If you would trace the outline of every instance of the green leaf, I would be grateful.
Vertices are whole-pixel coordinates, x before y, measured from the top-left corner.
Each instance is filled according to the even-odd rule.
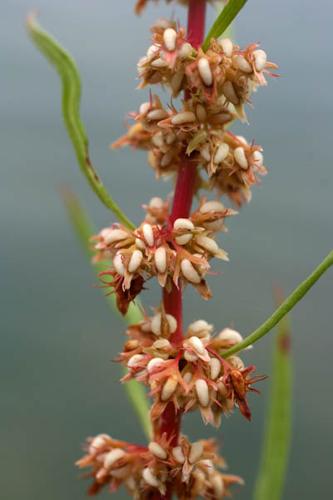
[[[261,463],[258,476],[255,487],[254,500],[282,500],[289,454],[291,437],[292,405],[292,369],[290,355],[290,335],[287,317],[280,324],[278,333],[275,344],[273,359],[273,369],[268,414],[265,427]]]
[[[81,170],[87,179],[90,185],[103,204],[113,212],[121,223],[130,229],[135,228],[133,224],[122,211],[107,191],[104,185],[97,174],[89,158],[88,141],[84,125],[81,120],[80,113],[81,85],[79,73],[75,62],[71,56],[60,46],[60,44],[40,27],[37,22],[35,16],[30,15],[27,22],[28,32],[31,38],[37,47],[56,69],[60,77],[62,85],[62,108],[64,120],[68,134],[71,140]]]
[[[325,258],[304,281],[297,286],[294,290],[281,304],[267,320],[253,332],[249,335],[240,343],[226,351],[222,356],[226,358],[244,349],[250,345],[252,345],[272,330],[281,320],[306,294],[321,277],[333,264],[333,249]]]
[[[90,238],[94,231],[91,223],[87,215],[74,194],[66,188],[63,188],[61,193],[65,204],[70,221],[79,240],[88,257],[91,259],[93,253],[89,244]],[[144,431],[149,440],[152,434],[151,424],[149,418],[149,407],[146,394],[143,386],[134,380],[124,384],[127,395],[138,417]],[[136,323],[143,319],[142,311],[139,303],[131,303],[128,311],[124,319],[129,324]],[[115,302],[114,295],[109,295],[105,297],[113,310],[118,312]],[[106,269],[106,264],[100,263],[94,264],[94,268],[98,273]]]
[[[202,48],[205,52],[208,48],[210,43],[211,38],[219,38],[226,30],[232,22],[239,12],[244,6],[248,0],[229,0],[227,4],[217,18],[209,31],[203,44]]]

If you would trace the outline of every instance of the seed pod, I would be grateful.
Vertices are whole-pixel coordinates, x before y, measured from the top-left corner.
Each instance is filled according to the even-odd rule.
[[[214,255],[219,252],[219,248],[218,245],[215,240],[206,236],[200,235],[198,236],[197,236],[195,240],[197,244],[205,250]]]
[[[198,64],[198,70],[201,78],[203,82],[206,86],[211,86],[213,82],[213,77],[208,59],[204,57],[203,57],[199,59]]]
[[[149,443],[148,448],[150,452],[158,458],[164,460],[167,458],[167,454],[165,450],[163,449],[161,445],[154,441],[153,441]]]
[[[154,236],[153,229],[151,225],[152,224],[145,223],[144,225],[143,223],[142,229],[143,235],[145,240],[149,247],[154,245]]]
[[[204,450],[203,445],[199,440],[198,442],[194,442],[191,446],[189,457],[188,459],[190,464],[194,464],[196,462],[200,459],[202,455]]]
[[[151,359],[147,365],[147,369],[148,373],[150,373],[156,369],[157,367],[161,367],[164,364],[165,360],[162,360],[164,359],[157,357],[155,357]]]
[[[220,373],[221,369],[221,363],[219,359],[214,357],[215,358],[211,358],[210,363],[210,375],[212,379],[213,380],[217,379]]]
[[[246,367],[245,366],[243,362],[240,357],[236,356],[232,356],[228,358],[228,362],[230,363],[232,367],[238,370],[242,370]]]
[[[104,459],[104,464],[103,464],[106,469],[110,468],[114,463],[125,456],[126,454],[123,450],[119,448],[115,448],[106,455]]]
[[[156,209],[162,209],[164,205],[164,204],[163,200],[159,197],[154,197],[150,200],[149,204],[149,208]]]
[[[154,56],[159,50],[159,47],[155,45],[151,45],[148,49],[146,54],[148,58],[150,58]]]
[[[243,339],[242,335],[238,332],[234,330],[229,328],[225,328],[219,333],[217,338],[226,342],[232,346],[233,346],[243,341]]]
[[[154,259],[157,270],[160,273],[165,273],[167,266],[167,256],[165,247],[162,246],[157,248],[154,254]]]
[[[167,115],[167,113],[165,110],[161,109],[157,109],[150,111],[147,115],[147,119],[151,121],[155,121],[164,119]]]
[[[114,469],[110,471],[110,475],[118,479],[125,479],[128,475],[129,474],[131,469],[129,465],[124,465],[126,466],[116,469]]]
[[[158,313],[152,318],[151,323],[151,329],[154,334],[158,336],[162,334],[162,317],[161,313]],[[174,333],[177,329],[177,322],[175,318],[171,315],[166,313],[164,317],[167,322],[168,327],[169,331],[170,334]]]
[[[181,269],[182,273],[185,278],[185,279],[194,284],[199,284],[201,281],[201,277],[190,261],[189,259],[183,259],[181,262]]]
[[[195,382],[195,386],[198,399],[201,406],[206,407],[208,406],[209,402],[209,389],[207,383],[204,379],[199,379]]]
[[[99,448],[105,445],[105,444],[110,438],[111,437],[106,434],[99,434],[101,435],[97,435],[91,442],[89,446],[89,453],[93,453]]]
[[[153,474],[152,470],[148,467],[142,470],[142,476],[145,482],[149,485],[153,487],[158,488],[159,486],[159,482],[155,475]]]
[[[160,149],[163,148],[164,145],[164,141],[162,132],[157,132],[152,138],[152,142],[154,145],[155,146]]]
[[[210,161],[211,157],[210,152],[210,148],[208,144],[206,144],[200,149],[200,153],[204,160],[208,162]]]
[[[171,123],[174,125],[179,125],[187,123],[195,122],[196,121],[196,117],[194,113],[190,111],[185,111],[175,114],[171,119]]]
[[[223,162],[227,157],[229,153],[229,148],[228,144],[224,143],[223,143],[221,144],[220,144],[215,153],[214,158],[214,162],[215,164],[219,164]]]
[[[183,59],[187,58],[191,55],[194,50],[194,49],[190,43],[185,42],[181,47],[178,53],[180,58]]]
[[[186,372],[183,377],[183,380],[185,384],[189,384],[192,380],[193,376],[191,372]]]
[[[224,483],[222,476],[219,474],[214,474],[210,479],[211,485],[212,483],[213,488],[216,498],[222,498],[224,495],[225,490]]]
[[[178,70],[173,76],[170,82],[170,85],[172,89],[174,97],[175,95],[176,97],[181,89],[184,76],[184,71],[182,70]]]
[[[139,268],[141,264],[143,259],[143,255],[141,251],[139,250],[134,250],[134,252],[133,252],[128,265],[128,270],[130,273],[134,273]]]
[[[113,265],[116,271],[120,276],[124,276],[125,272],[125,268],[122,259],[122,255],[119,253],[117,253],[113,259]]]
[[[166,339],[162,339],[164,338],[156,340],[153,344],[153,348],[157,350],[162,350],[166,351],[171,349],[171,345],[169,341]]]
[[[225,384],[221,381],[220,380],[217,384],[218,391],[220,395],[223,399],[228,397],[228,390]]]
[[[253,161],[255,162],[256,166],[260,167],[263,166],[264,159],[263,158],[263,154],[259,151],[257,150],[253,152],[252,157]]]
[[[157,68],[164,68],[168,66],[168,63],[164,60],[160,58],[154,60],[151,64],[152,67]]]
[[[213,200],[211,201],[206,202],[200,207],[200,211],[203,215],[204,214],[211,212],[223,212],[225,209],[224,205],[221,202]]]
[[[233,58],[233,66],[241,70],[242,72],[247,73],[252,73],[252,68],[250,64],[246,59],[246,58],[240,55],[238,55]]]
[[[169,28],[165,30],[163,34],[163,38],[164,44],[167,50],[171,52],[175,50],[176,48],[176,46],[177,34],[175,30],[171,28]]]
[[[125,231],[121,229],[111,229],[107,228],[103,230],[102,230],[100,234],[103,238],[105,243],[108,245],[114,243],[119,242],[128,238],[129,238],[129,234]]]
[[[175,391],[177,387],[178,383],[176,379],[172,377],[169,377],[163,386],[161,395],[161,399],[162,401],[166,401],[172,396]]]
[[[207,322],[204,320],[197,320],[189,325],[188,330],[187,336],[192,336],[193,334],[200,338],[203,338],[209,336],[213,329],[213,325],[211,325]]]
[[[183,464],[185,461],[185,457],[183,452],[181,446],[177,446],[172,449],[172,454],[174,458],[178,463]]]
[[[248,161],[243,148],[241,147],[237,147],[234,151],[234,156],[236,161],[240,166],[242,169],[246,170],[248,167]]]
[[[239,99],[236,93],[233,85],[231,81],[226,81],[223,85],[222,90],[228,101],[235,105],[239,104]]]
[[[205,108],[202,104],[198,104],[196,107],[196,115],[199,121],[201,122],[205,122],[207,118],[207,113]]]
[[[145,356],[141,354],[135,354],[129,359],[127,364],[128,368],[134,368],[143,360]]]
[[[223,50],[225,55],[230,58],[232,57],[233,49],[233,45],[232,41],[228,38],[225,38],[218,41]]]
[[[177,219],[176,219],[173,225],[173,229],[177,231],[178,230],[182,230],[193,231],[195,227],[194,226],[194,225],[190,219],[183,218],[179,218]],[[188,243],[192,238],[194,236],[190,233],[186,233],[188,234],[182,234],[180,235],[175,237],[175,239],[176,243],[180,245],[184,245]]]
[[[255,50],[253,53],[255,64],[256,69],[260,72],[261,71],[264,69],[267,61],[267,56],[266,52],[261,49],[257,49],[259,50]]]
[[[140,114],[145,114],[149,111],[151,106],[150,102],[145,102],[141,104],[139,110]]]

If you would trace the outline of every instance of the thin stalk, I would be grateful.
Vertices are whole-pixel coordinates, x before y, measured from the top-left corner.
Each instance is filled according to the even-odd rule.
[[[319,279],[333,264],[333,249],[326,257],[302,283],[296,287],[292,293],[288,296],[268,319],[260,326],[240,343],[226,351],[223,356],[226,358],[240,351],[256,342],[272,330],[286,315],[305,295],[310,289]]]
[[[197,165],[190,157],[184,158],[183,164],[178,173],[175,190],[172,210],[170,218],[171,225],[178,218],[182,217],[187,218],[190,213],[197,176]],[[206,0],[189,0],[187,36],[189,42],[197,49],[202,43],[204,37],[206,8]],[[164,291],[163,296],[163,303],[166,312],[173,315],[177,321],[177,330],[173,335],[171,341],[176,344],[180,343],[183,337],[182,326],[182,289],[173,285],[170,292]],[[179,436],[181,421],[181,413],[176,411],[174,404],[170,401],[161,417],[158,433],[160,435],[165,433],[170,440],[173,447],[177,444]],[[171,499],[172,495],[172,484],[171,482],[165,495],[159,497],[165,500]]]

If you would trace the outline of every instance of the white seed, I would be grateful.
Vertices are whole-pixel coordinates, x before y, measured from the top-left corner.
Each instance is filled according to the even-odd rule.
[[[201,78],[203,82],[206,86],[211,86],[213,82],[213,77],[208,59],[204,57],[203,57],[199,59],[198,64],[198,70]]]
[[[192,53],[194,49],[190,43],[185,42],[181,47],[178,53],[180,58],[184,59],[185,58],[189,57]]]
[[[172,395],[175,391],[177,387],[178,383],[176,379],[171,377],[169,377],[163,386],[161,396],[161,400],[163,401],[167,401]]]
[[[175,50],[176,48],[176,46],[177,34],[175,30],[171,28],[169,28],[165,30],[163,34],[163,39],[166,49],[171,52]]]
[[[152,105],[148,102],[145,102],[141,104],[139,110],[140,114],[146,114],[149,110],[151,106]]]
[[[185,360],[189,362],[189,363],[193,363],[197,361],[198,360],[198,356],[194,354],[189,352],[190,351],[186,351],[185,350],[184,355]]]
[[[154,259],[156,267],[159,273],[165,273],[167,266],[167,256],[165,247],[161,246],[162,247],[157,248],[154,254]]]
[[[154,358],[152,358],[147,365],[147,369],[148,373],[150,373],[156,369],[157,367],[161,367],[164,363],[165,362],[162,358],[156,357]]]
[[[104,462],[104,466],[105,468],[109,468],[117,461],[121,458],[123,458],[126,454],[123,449],[117,448],[109,452],[105,457]]]
[[[217,385],[218,391],[222,398],[226,398],[228,395],[228,390],[225,384],[221,381],[217,383]]]
[[[204,450],[203,445],[199,440],[198,442],[194,442],[191,446],[189,457],[189,462],[190,464],[194,464],[196,462],[200,459],[202,455]]]
[[[225,489],[223,480],[220,474],[215,474],[211,477],[210,481],[213,487],[216,498],[222,498],[224,495]]]
[[[193,231],[194,229],[194,225],[190,219],[183,218],[180,218],[176,219],[173,225],[174,230],[184,230]],[[176,243],[180,245],[184,245],[188,243],[192,238],[193,235],[191,233],[189,234],[183,234],[175,237],[175,239]]]
[[[202,355],[206,353],[207,352],[201,340],[196,336],[190,336],[186,342],[188,344],[199,354]]]
[[[167,144],[167,145],[171,145],[176,139],[176,135],[172,132],[169,132],[166,137],[165,139]]]
[[[111,229],[107,228],[103,230],[100,233],[103,238],[106,244],[109,244],[117,242],[128,238],[129,234],[125,231],[121,229]]]
[[[252,158],[256,165],[260,167],[262,166],[264,161],[263,156],[263,154],[259,151],[254,151],[252,155]]]
[[[233,104],[235,105],[239,104],[239,99],[236,93],[232,83],[231,81],[226,81],[223,85],[222,90],[227,99]]]
[[[157,109],[150,111],[147,115],[147,119],[150,120],[154,121],[157,120],[161,120],[167,116],[167,114],[165,110],[161,109]]]
[[[171,349],[171,345],[169,341],[167,339],[163,339],[163,338],[155,341],[153,344],[154,349],[159,350],[165,350],[163,351],[169,350]]]
[[[207,383],[204,379],[198,379],[195,383],[196,392],[201,406],[206,407],[208,406],[209,402],[209,391]]]
[[[267,56],[266,52],[261,49],[260,49],[253,51],[253,54],[255,62],[255,66],[257,70],[258,71],[262,71],[265,67],[267,60]]]
[[[208,144],[206,144],[200,149],[200,153],[202,157],[203,157],[205,161],[209,162],[211,158],[210,152],[210,148]]]
[[[113,259],[113,265],[116,271],[119,275],[124,276],[125,272],[125,268],[122,259],[122,255],[119,253],[117,253]]]
[[[211,212],[221,212],[225,210],[225,209],[224,205],[221,202],[213,200],[211,201],[205,202],[200,208],[200,212],[204,214]]]
[[[224,143],[223,143],[221,144],[220,144],[215,153],[214,158],[214,162],[215,164],[219,164],[223,162],[227,157],[229,152],[229,148],[228,144]]]
[[[172,158],[172,153],[170,152],[168,152],[161,158],[160,165],[163,169],[164,168],[171,164]]]
[[[248,145],[248,142],[245,137],[241,135],[237,135],[236,137],[239,141],[245,145]]]
[[[153,474],[152,470],[148,467],[142,470],[142,476],[145,482],[151,486],[157,488],[159,487],[159,482],[155,475]]]
[[[161,313],[158,313],[152,318],[151,323],[151,330],[154,334],[158,336],[162,334],[161,327],[162,317]],[[177,328],[177,322],[175,318],[171,315],[166,313],[165,318],[168,324],[169,330],[171,334],[175,332]]]
[[[142,229],[144,238],[149,247],[154,245],[154,236],[153,229],[151,225],[147,223],[144,223]]]
[[[154,145],[155,146],[161,149],[164,145],[164,141],[162,132],[157,132],[152,138],[152,142]]]
[[[194,113],[190,111],[186,111],[178,113],[171,118],[171,123],[174,125],[179,125],[196,121],[196,117]]]
[[[200,337],[204,337],[209,336],[213,329],[213,325],[210,324],[204,320],[197,320],[189,325],[188,330],[189,334],[192,335],[194,334],[200,338]]]
[[[130,273],[134,273],[140,266],[142,262],[143,258],[143,255],[141,251],[139,250],[134,250],[134,252],[133,252],[128,265],[128,270]]]
[[[246,58],[240,55],[238,55],[233,58],[233,65],[240,70],[245,73],[250,73],[252,72],[252,68],[250,64],[246,59]]]
[[[133,368],[137,366],[139,362],[140,363],[144,358],[144,355],[140,354],[134,354],[129,360],[127,364],[128,368]]]
[[[235,345],[243,341],[243,339],[242,335],[238,332],[234,330],[229,328],[224,328],[218,335],[218,339],[225,341],[231,344],[231,346]]]
[[[110,437],[106,434],[101,434],[97,436],[91,441],[89,448],[89,452],[92,453],[97,449],[103,446],[108,439],[110,439]]]
[[[234,151],[234,156],[236,161],[240,166],[241,168],[246,170],[248,167],[248,161],[243,148],[241,147],[237,147]]]
[[[200,122],[205,122],[207,118],[207,113],[204,106],[200,104],[199,103],[196,107],[196,113],[197,117]]]
[[[232,56],[233,50],[233,45],[232,41],[229,38],[225,38],[218,41],[223,50],[225,55],[230,58]]]
[[[141,250],[145,250],[146,248],[145,244],[141,238],[136,238],[135,240],[135,244],[137,248]]]
[[[192,264],[189,259],[183,259],[181,262],[181,270],[184,277],[190,282],[194,284],[198,284],[201,282],[201,278],[199,274]]]
[[[218,253],[219,249],[218,245],[215,240],[206,236],[198,235],[195,240],[197,244],[205,250],[214,255]]]
[[[123,479],[127,477],[129,473],[130,469],[130,466],[128,465],[124,465],[126,466],[116,469],[110,471],[110,475],[118,479]]]
[[[160,58],[156,59],[157,60],[152,61],[151,66],[155,68],[163,68],[169,65],[168,64],[165,60],[164,60]]]
[[[236,356],[230,356],[232,357],[228,358],[228,362],[230,363],[232,367],[238,370],[242,370],[246,367],[245,366],[243,362],[240,357]]]
[[[149,204],[149,208],[155,208],[159,209],[163,208],[164,203],[162,199],[159,197],[154,197],[150,200]]]
[[[215,358],[211,358],[210,363],[210,373],[212,380],[215,380],[218,376],[221,370],[221,363],[219,359],[214,357]]]
[[[174,94],[177,95],[181,88],[182,83],[184,76],[184,71],[182,70],[178,70],[173,76],[170,83],[172,89]]]
[[[186,372],[183,377],[183,382],[184,380],[185,384],[189,384],[192,380],[193,376],[191,372]]]
[[[149,443],[148,447],[151,453],[157,457],[163,460],[167,458],[167,454],[166,452],[157,442],[153,441]]]
[[[155,45],[151,45],[148,49],[146,54],[148,58],[150,58],[154,56],[159,50],[159,47]]]
[[[185,461],[185,457],[183,452],[181,446],[177,446],[172,449],[172,454],[174,458],[178,463],[183,464]]]

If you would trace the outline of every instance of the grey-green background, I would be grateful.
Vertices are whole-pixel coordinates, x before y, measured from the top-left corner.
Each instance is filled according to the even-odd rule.
[[[85,437],[103,431],[120,438],[142,442],[144,438],[118,381],[119,367],[111,361],[121,348],[123,326],[119,319],[111,315],[100,292],[94,288],[95,279],[69,224],[57,190],[63,182],[75,190],[99,228],[113,220],[84,183],[64,131],[59,108],[59,87],[57,78],[26,37],[23,20],[30,8],[38,8],[42,24],[53,32],[75,56],[83,76],[83,115],[89,132],[92,158],[112,193],[135,221],[141,220],[141,204],[157,193],[168,194],[171,184],[156,182],[143,154],[131,151],[109,152],[108,144],[123,133],[126,114],[147,98],[147,91],[137,91],[135,64],[149,44],[148,28],[156,17],[174,12],[176,19],[184,20],[184,9],[153,4],[138,20],[132,12],[134,0],[1,0],[0,86],[1,230],[1,395],[0,498],[6,500],[77,500],[85,498],[86,486],[73,466]],[[223,245],[231,255],[231,263],[216,267],[223,275],[210,278],[215,297],[207,304],[191,291],[186,294],[186,321],[204,317],[220,328],[232,324],[245,335],[262,322],[273,308],[272,290],[274,283],[289,292],[332,248],[332,27],[332,3],[328,0],[251,0],[236,24],[237,39],[242,44],[260,40],[272,59],[280,64],[281,79],[273,80],[254,97],[255,109],[248,112],[252,127],[242,126],[237,130],[264,146],[266,162],[270,170],[261,187],[255,189],[253,201],[229,223],[230,232],[223,236]],[[333,489],[332,428],[333,413],[332,378],[332,272],[327,274],[296,309],[292,316],[295,382],[294,387],[294,435],[285,500],[329,498]],[[218,433],[202,426],[198,417],[185,418],[185,429],[191,438],[216,434],[232,471],[245,477],[246,487],[235,496],[241,500],[249,499],[257,468],[269,381],[262,383],[262,397],[252,396],[253,423],[249,424],[236,414],[226,420]],[[257,365],[259,373],[270,373],[271,339],[266,339],[244,357]],[[158,289],[153,287],[144,296],[145,305],[156,305]],[[124,493],[117,493],[116,498],[125,498]]]

